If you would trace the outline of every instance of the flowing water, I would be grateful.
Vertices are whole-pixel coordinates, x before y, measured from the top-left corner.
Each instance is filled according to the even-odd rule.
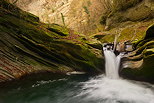
[[[104,50],[105,61],[106,63],[105,64],[106,72],[106,76],[109,78],[114,79],[118,79],[119,77],[119,72],[118,74],[120,64],[121,56],[121,54],[120,54],[117,56],[115,55],[113,51],[108,50]]]
[[[115,56],[113,52],[108,50],[104,51],[106,62],[106,75],[92,76],[91,76],[84,74],[76,73],[81,75],[72,75],[59,77],[52,79],[50,78],[51,74],[49,74],[49,78],[47,75],[40,75],[42,76],[36,79],[31,77],[27,78],[29,79],[24,79],[17,82],[13,82],[13,84],[5,85],[2,86],[0,90],[0,103],[154,103],[154,85],[148,83],[123,79],[119,77],[118,72],[121,56],[122,55],[116,56]],[[33,77],[38,77],[38,75],[37,75]]]
[[[86,75],[71,75],[73,76],[64,77],[57,79],[50,79],[33,81],[27,80],[28,81],[23,80],[21,84],[17,83],[14,84],[8,87],[2,88],[1,87],[0,94],[0,103],[154,103],[154,85],[142,82],[126,80],[124,79],[110,79],[102,75],[94,77],[93,75],[93,77]],[[43,79],[45,78],[40,78]]]

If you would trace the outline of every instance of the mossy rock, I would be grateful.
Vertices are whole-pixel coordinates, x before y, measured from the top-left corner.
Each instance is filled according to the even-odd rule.
[[[0,12],[4,13],[5,14],[9,13],[7,14],[12,15],[16,17],[27,21],[34,24],[38,24],[36,23],[39,22],[39,17],[36,16],[30,13],[28,13],[24,11],[21,10],[21,9],[14,5],[7,2],[8,1],[2,0],[0,2],[0,7],[3,7],[1,8],[0,8]]]
[[[115,35],[113,34],[109,34],[105,36],[100,40],[102,43],[110,43],[114,41],[115,37]]]
[[[133,56],[135,57],[140,56],[140,59],[143,59],[143,63],[141,67],[133,69],[129,68],[127,68],[123,69],[121,74],[125,77],[126,77],[138,80],[146,81],[154,83],[154,62],[153,64],[154,60],[154,44],[153,31],[154,27],[153,29],[154,26],[152,26],[154,25],[150,26],[147,30],[145,34],[145,37],[144,37],[135,44],[136,50],[135,56],[134,54]]]
[[[68,36],[69,35],[69,31],[68,28],[67,28],[63,26],[61,26],[57,24],[49,24],[48,27],[48,29],[60,35],[61,36]]]
[[[102,50],[102,44],[98,43],[92,43],[94,44],[87,43],[88,45],[92,47],[97,49]]]
[[[140,2],[143,0],[128,0],[130,1],[126,0],[122,0],[116,1],[118,0],[113,0],[113,6],[112,11],[123,11],[136,5]]]
[[[115,27],[119,26],[119,24],[128,20],[126,16],[124,15],[126,15],[125,12],[115,12],[112,14],[110,14],[106,20],[106,26],[108,26],[108,29],[111,29]]]
[[[144,54],[144,58],[148,58],[154,56],[154,45],[152,45],[149,49],[145,49],[143,52]]]
[[[89,73],[98,73],[103,71],[103,58],[99,58],[95,53],[90,50],[86,43],[80,41],[80,43],[63,38],[68,36],[70,31],[68,28],[55,24],[48,25],[48,24],[41,23],[35,16],[28,13],[24,12],[18,8],[11,4],[2,0],[0,2],[4,2],[1,4],[0,10],[3,14],[2,16],[0,13],[0,52],[1,56],[0,61],[4,64],[0,66],[0,82],[3,81],[7,80],[20,78],[21,76],[29,74],[34,72],[45,71],[49,71],[55,73],[66,73],[70,71],[83,71]],[[15,8],[13,11],[9,9],[9,4],[11,8]]]
[[[96,35],[93,37],[98,39],[98,40],[102,39],[105,35],[103,35],[97,34],[99,35]]]
[[[113,1],[113,5],[112,7],[114,8],[110,9],[110,12],[108,12],[103,15],[102,14],[102,19],[100,21],[102,24],[107,26],[109,28],[105,29],[108,30],[112,29],[116,27],[124,27],[124,26],[126,27],[125,23],[130,22],[137,22],[141,21],[139,22],[146,20],[152,20],[154,16],[154,12],[153,8],[154,2],[149,0],[145,1],[147,0],[124,0],[116,1],[117,0]]]
[[[145,41],[140,43],[137,48],[138,48],[136,54],[144,54],[144,52],[143,51],[147,49],[152,47],[153,45],[154,47],[154,41],[150,40],[152,41],[149,41],[145,42]]]
[[[122,70],[121,75],[124,77],[133,79],[138,80],[150,82],[154,83],[154,67],[153,69],[154,65],[154,62],[153,64],[154,59],[154,55],[152,55],[146,58],[144,58],[144,61],[142,67],[140,69],[136,69],[126,68]]]
[[[130,19],[128,20],[135,21],[140,21],[146,19],[153,18],[151,17],[152,15],[151,14],[152,12],[150,8],[146,7],[147,6],[143,3],[145,2],[142,3],[139,5],[127,11],[128,12],[126,16],[128,16],[126,17]]]
[[[154,25],[152,23],[152,25],[148,27],[148,29],[144,32],[142,33],[144,33],[144,37],[143,37],[139,40],[136,42],[135,42],[134,46],[136,49],[142,46],[146,43],[149,42],[154,39],[154,31],[153,33],[154,29]]]

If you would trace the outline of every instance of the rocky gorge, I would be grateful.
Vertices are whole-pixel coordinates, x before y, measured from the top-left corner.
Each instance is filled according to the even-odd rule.
[[[124,68],[120,72],[121,76],[128,78],[145,81],[152,82],[154,81],[154,63],[153,65],[154,57],[154,42],[153,44],[154,36],[154,2],[151,0],[121,0],[121,2],[116,2],[116,0],[56,0],[22,0],[18,1],[14,0],[1,0],[0,3],[0,62],[0,81],[2,82],[10,80],[18,79],[25,75],[46,71],[54,73],[63,74],[67,74],[68,72],[77,71],[90,73],[94,74],[103,73],[104,71],[104,57],[102,54],[102,43],[110,43],[114,42],[115,37],[117,37],[117,41],[121,43],[128,41],[133,44],[134,50],[129,53],[128,57],[124,58],[122,67]]]

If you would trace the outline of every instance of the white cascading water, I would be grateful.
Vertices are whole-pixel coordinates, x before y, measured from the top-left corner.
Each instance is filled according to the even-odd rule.
[[[104,50],[105,62],[105,66],[106,76],[109,78],[114,79],[118,79],[119,77],[119,71],[118,73],[120,64],[121,59],[121,55],[120,53],[117,57],[114,53],[113,50],[108,50],[108,49],[104,47],[103,50]]]
[[[82,100],[77,103],[154,103],[154,86],[153,84],[145,83],[146,82],[133,81],[120,78],[119,75],[118,70],[119,72],[120,59],[121,61],[122,54],[120,54],[117,56],[116,56],[110,46],[105,48],[105,47],[103,48],[105,57],[106,65],[106,76],[102,75],[99,76],[91,79],[88,81],[83,83],[83,85],[81,93],[76,97],[80,98],[80,99],[77,100]],[[85,98],[81,99],[83,97]]]
[[[82,91],[81,92],[77,97],[80,98],[77,100],[81,100],[82,97],[84,97],[82,101],[76,102],[79,103],[154,103],[154,85],[152,84],[147,83],[143,82],[127,80],[121,78],[117,79],[112,79],[108,78],[103,75],[100,75],[100,76],[93,78],[92,78],[88,81],[83,83]]]

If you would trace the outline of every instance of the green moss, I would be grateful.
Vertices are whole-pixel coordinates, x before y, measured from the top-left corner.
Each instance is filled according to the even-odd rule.
[[[122,31],[118,39],[120,40],[124,40],[122,41],[127,40],[131,40],[133,37],[134,36],[134,32],[132,28],[127,28],[123,30]]]
[[[53,32],[49,32],[47,33],[45,32],[41,29],[40,29],[34,25],[26,22],[27,21],[21,20],[20,20],[17,18],[13,16],[4,15],[3,18],[1,16],[0,20],[0,24],[7,28],[11,29],[11,30],[16,32],[16,34],[22,36],[22,35],[27,37],[27,38],[31,39],[36,42],[38,43],[42,43],[44,44],[52,41],[52,38],[50,37],[57,35],[59,35]]]
[[[138,47],[136,54],[141,54],[142,53],[144,49],[148,48],[150,46],[154,45],[154,41],[148,41],[150,42],[146,42],[142,47],[140,44],[140,47]]]
[[[149,57],[154,56],[154,46],[153,44],[153,48],[149,49],[145,49],[143,52],[144,56],[144,58],[148,58]]]
[[[96,35],[93,37],[98,39],[98,40],[102,39],[105,35]]]
[[[109,35],[104,36],[100,41],[104,43],[110,43],[114,41],[115,35],[111,34],[107,34]]]
[[[88,14],[89,16],[90,13],[87,6],[83,6],[84,12]]]
[[[102,45],[98,43],[93,43],[95,44],[87,44],[94,48],[101,50],[102,50]]]
[[[3,14],[7,14],[12,15],[20,19],[27,21],[36,25],[38,24],[39,20],[40,19],[36,16],[30,13],[28,13],[24,11],[23,11],[17,7],[12,4],[9,3],[4,0],[0,1],[0,7],[3,7],[1,8],[0,9],[0,11],[3,12],[5,13]]]
[[[69,30],[65,27],[61,26],[57,24],[50,24],[49,26],[48,24],[48,29],[60,35],[61,36],[68,36],[69,34]]]

